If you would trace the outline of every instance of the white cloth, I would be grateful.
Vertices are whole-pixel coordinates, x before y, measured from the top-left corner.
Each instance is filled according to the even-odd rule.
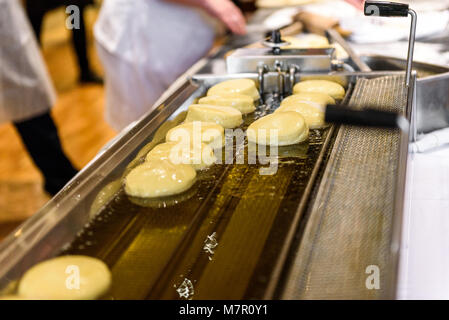
[[[99,55],[105,69],[106,101],[106,119],[115,129],[120,130],[149,111],[158,98],[172,83],[179,76],[198,60],[206,54],[213,44],[215,36],[215,29],[213,23],[198,9],[168,2],[161,0],[105,0],[94,30]]]
[[[370,17],[364,16],[363,12],[357,9],[348,3],[343,1],[328,0],[326,1],[320,1],[315,4],[311,4],[303,7],[304,10],[338,19],[342,28],[352,32],[350,40],[355,43],[365,43],[369,44],[391,42],[408,39],[410,31],[410,18],[398,17]],[[416,37],[419,39],[439,35],[444,35],[447,31],[447,26],[449,22],[449,11],[445,11],[449,6],[449,0],[439,0],[407,1],[401,0],[400,2],[405,2],[410,3],[410,8],[417,10],[418,20]]]
[[[410,147],[411,152],[417,153],[421,153],[441,147],[445,145],[449,144],[449,127],[444,129],[437,130],[427,134],[422,135],[417,142],[412,143]]]
[[[0,123],[10,121],[18,121],[25,120],[45,112],[54,104],[56,97],[54,89],[51,82],[38,46],[30,25],[19,0],[0,0]]]

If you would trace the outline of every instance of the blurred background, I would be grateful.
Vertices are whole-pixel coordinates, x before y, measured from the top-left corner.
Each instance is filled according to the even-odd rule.
[[[71,38],[71,31],[65,27],[66,18],[65,7],[62,6],[48,12],[45,16],[42,29],[42,50],[45,61],[58,95],[58,99],[52,113],[60,134],[64,150],[77,169],[81,169],[93,158],[103,145],[115,136],[116,132],[108,126],[103,117],[104,99],[103,86],[96,84],[82,84],[78,82],[79,70]],[[14,127],[10,124],[2,124],[0,128],[0,171],[0,239],[44,205],[50,198],[43,188],[43,179],[41,173],[34,165]],[[92,29],[99,12],[101,1],[96,1],[94,5],[88,6],[84,13],[86,23],[89,61],[93,70],[99,75],[103,75],[102,68],[94,49]]]

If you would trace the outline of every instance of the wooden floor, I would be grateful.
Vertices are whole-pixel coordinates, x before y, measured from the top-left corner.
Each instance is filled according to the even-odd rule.
[[[90,161],[104,144],[114,137],[115,133],[105,122],[103,117],[104,103],[103,86],[89,85],[81,86],[77,84],[78,71],[69,31],[65,27],[65,12],[61,9],[47,14],[44,24],[43,43],[43,52],[50,73],[59,96],[52,113],[58,127],[64,150],[76,167],[80,169]],[[43,180],[39,171],[33,164],[13,126],[9,124],[1,124],[0,130],[0,240],[24,220],[34,213],[50,199],[43,189]],[[98,9],[90,8],[85,12],[89,33],[89,52],[92,65],[98,73],[102,74],[100,63],[94,51],[92,35],[92,27],[98,13]]]

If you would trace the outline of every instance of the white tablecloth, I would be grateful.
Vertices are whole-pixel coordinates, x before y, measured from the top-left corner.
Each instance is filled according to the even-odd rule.
[[[405,208],[403,225],[398,294],[399,299],[449,299],[449,146],[446,146],[431,152],[409,155],[406,190]]]

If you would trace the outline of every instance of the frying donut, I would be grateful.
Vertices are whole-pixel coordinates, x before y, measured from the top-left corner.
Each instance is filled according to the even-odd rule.
[[[196,171],[191,165],[183,164],[178,164],[176,165],[167,160],[150,160],[135,168],[125,177],[125,191],[128,195],[143,198],[152,198],[168,196],[179,194],[187,190],[194,184],[196,176]]]
[[[111,274],[107,266],[100,260],[86,256],[74,256],[63,256],[51,259],[40,263],[34,266],[26,272],[20,281],[18,289],[19,296],[25,299],[48,300],[90,300],[100,298],[106,294],[110,287],[111,283]]]
[[[186,122],[173,128],[167,132],[166,139],[167,142],[190,142],[191,144],[196,143],[202,142],[207,144],[214,149],[221,148],[224,144],[224,128],[220,125],[213,122],[208,122],[195,121],[191,122]],[[197,135],[198,137],[198,141],[195,141]]]
[[[324,111],[321,105],[316,103],[304,101],[304,102],[287,103],[283,103],[274,113],[289,112],[293,111],[302,115],[308,126],[311,129],[321,128],[321,127],[325,126],[324,117]]]
[[[212,165],[216,160],[214,153],[211,147],[203,143],[197,144],[184,144],[180,142],[167,142],[158,145],[149,152],[146,157],[146,161],[157,160],[168,160],[175,164],[190,164],[197,170],[202,170]]]
[[[329,95],[334,99],[339,100],[344,98],[345,94],[345,89],[338,83],[326,80],[308,80],[299,82],[295,85],[293,90],[295,95],[304,92],[312,92],[325,93]]]
[[[236,93],[250,96],[255,102],[257,100],[261,97],[257,89],[254,81],[250,79],[231,79],[233,80],[228,80],[215,85],[209,89],[207,95],[209,96],[213,95],[230,94]]]
[[[253,99],[249,96],[241,94],[231,93],[233,94],[228,94],[212,95],[201,98],[198,103],[201,104],[206,104],[211,105],[232,107],[238,110],[243,114],[246,114],[254,112],[256,108],[255,107]]]
[[[226,128],[233,128],[237,127],[241,125],[243,121],[242,117],[242,113],[236,109],[231,107],[219,106],[208,105],[202,104],[194,104],[189,107],[188,113],[186,118],[186,122],[200,121],[209,122],[214,122]]]
[[[303,117],[299,113],[291,111],[279,112],[268,115],[257,120],[249,126],[247,133],[248,141],[259,144],[274,146],[282,146],[296,144],[304,141],[308,138],[309,130],[307,125]]]

